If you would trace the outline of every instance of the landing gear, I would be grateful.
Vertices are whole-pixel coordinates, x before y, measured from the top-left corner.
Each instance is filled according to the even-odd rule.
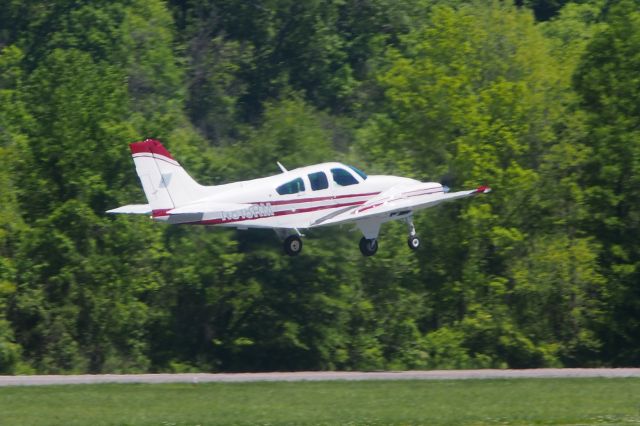
[[[371,256],[375,254],[377,252],[378,248],[378,244],[377,239],[367,239],[363,236],[360,241],[359,246],[360,250],[364,257],[365,256]]]
[[[290,235],[285,239],[284,244],[284,252],[290,256],[294,256],[298,255],[301,251],[303,246],[302,241],[298,235]]]
[[[420,246],[421,243],[419,237],[416,235],[412,235],[414,236],[409,236],[407,241],[408,243],[409,248],[413,250],[417,250]]]
[[[409,218],[405,219],[408,226],[409,236],[407,241],[410,249],[415,251],[416,250],[420,247],[421,242],[419,238],[416,233],[414,225],[412,220],[410,216]]]

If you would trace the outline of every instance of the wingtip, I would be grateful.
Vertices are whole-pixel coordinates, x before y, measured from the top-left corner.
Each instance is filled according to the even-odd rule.
[[[487,186],[480,186],[476,189],[476,193],[486,193],[484,194],[491,192],[491,188]]]

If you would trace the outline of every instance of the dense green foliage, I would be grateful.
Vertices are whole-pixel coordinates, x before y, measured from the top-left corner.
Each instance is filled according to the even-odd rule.
[[[0,373],[57,372],[214,371],[635,365],[640,355],[640,4],[637,0],[543,1],[381,0],[351,1],[231,0],[9,1],[0,10]],[[144,200],[126,144],[149,137],[159,137],[190,172],[205,185],[277,173],[276,159],[291,167],[344,158],[374,173],[402,174],[424,180],[442,180],[455,189],[490,184],[495,191],[482,199],[449,205],[418,215],[416,224],[425,244],[417,254],[407,251],[402,225],[384,225],[378,256],[363,259],[356,247],[359,236],[337,228],[310,232],[301,257],[285,258],[273,233],[161,226],[141,217],[110,217],[104,210]]]
[[[406,381],[258,383],[157,384],[30,386],[4,388],[0,394],[0,422],[9,425],[233,425],[445,425],[531,425],[535,424],[634,425],[640,420],[637,405],[640,383],[638,379],[599,379],[525,379],[503,380]]]

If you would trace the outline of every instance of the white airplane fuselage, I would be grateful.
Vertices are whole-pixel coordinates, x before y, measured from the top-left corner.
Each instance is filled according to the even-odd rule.
[[[206,212],[199,219],[167,214],[164,210],[154,210],[151,215],[155,220],[173,223],[212,225],[241,228],[308,228],[319,219],[346,207],[359,206],[383,192],[399,185],[422,187],[426,190],[443,192],[442,186],[438,183],[424,183],[410,178],[382,175],[369,176],[365,179],[342,163],[328,162],[291,170],[277,175],[256,179],[215,186],[203,187],[203,196],[192,204],[206,204],[226,206],[241,204],[237,209]],[[275,189],[296,179],[302,179],[304,189],[294,194],[280,195]],[[340,169],[350,174],[357,183],[345,186],[338,185],[332,178],[331,169]],[[328,187],[324,189],[313,189],[308,175],[323,172],[327,178]]]

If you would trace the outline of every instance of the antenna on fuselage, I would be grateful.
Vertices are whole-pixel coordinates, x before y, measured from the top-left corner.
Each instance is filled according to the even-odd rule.
[[[278,161],[277,160],[277,164],[283,173],[285,173],[289,171]]]

